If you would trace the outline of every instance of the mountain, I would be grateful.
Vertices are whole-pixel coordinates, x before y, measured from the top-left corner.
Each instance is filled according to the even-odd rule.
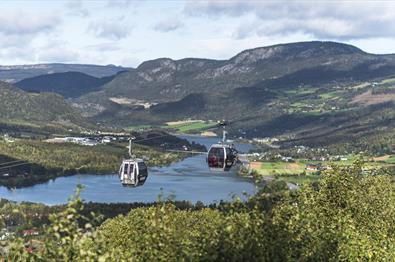
[[[195,119],[214,120],[226,119],[232,122],[230,133],[234,136],[260,137],[271,136],[280,137],[284,144],[291,146],[299,144],[318,146],[350,141],[361,141],[368,138],[386,137],[395,133],[395,55],[377,55],[367,53],[353,46],[341,43],[313,41],[277,45],[246,50],[227,60],[214,60],[189,58],[178,60],[162,58],[145,62],[136,68],[118,76],[103,86],[102,90],[84,95],[74,101],[79,110],[96,121],[123,126],[142,124],[162,124],[167,121],[191,118]]]
[[[368,54],[357,48],[349,45],[339,43],[314,41],[278,45],[247,50],[240,53],[228,60],[214,60],[189,58],[178,60],[174,60],[167,58],[162,58],[145,62],[135,69],[118,76],[112,81],[105,85],[102,91],[90,94],[82,99],[83,101],[107,103],[109,99],[114,97],[158,103],[169,102],[180,100],[190,94],[204,93],[213,96],[228,92],[232,95],[234,90],[238,88],[247,88],[251,87],[257,89],[267,88],[271,89],[292,88],[302,85],[324,84],[332,82],[357,81],[389,76],[394,73],[395,65],[395,55],[380,55]]]
[[[189,58],[178,60],[174,60],[167,58],[162,58],[142,63],[138,68],[121,75],[106,85],[101,93],[96,94],[96,97],[122,97],[160,103],[179,100],[190,94],[197,93],[223,93],[241,87],[249,87],[266,80],[264,84],[276,86],[305,83],[313,83],[318,80],[311,78],[319,76],[318,81],[325,82],[336,80],[360,80],[368,78],[366,73],[375,70],[369,74],[369,78],[390,75],[395,67],[395,56],[388,56],[368,54],[353,46],[331,42],[303,42],[299,43],[285,44],[247,50],[240,53],[228,60],[214,60]],[[91,99],[95,100],[95,94],[91,94]],[[321,79],[322,75],[327,77]],[[308,79],[304,80],[307,75]]]
[[[22,65],[16,65],[8,66],[6,65],[0,66],[0,81],[3,81],[13,83],[20,81],[24,79],[33,77],[41,75],[57,73],[70,72],[78,72],[90,75],[99,78],[113,75],[117,73],[122,71],[129,70],[128,68],[112,65],[100,66],[102,65],[76,64],[69,64],[53,63],[51,64],[44,64]]]
[[[75,98],[87,93],[100,90],[103,85],[109,82],[114,79],[115,75],[99,78],[88,75],[83,73],[77,72],[67,72],[63,73],[57,73],[42,75],[30,78],[23,79],[22,81],[15,83],[16,86],[26,91],[41,92],[52,92],[57,93],[67,98]],[[119,72],[119,74],[123,72]]]
[[[0,82],[0,124],[3,130],[5,124],[7,127],[15,125],[18,126],[28,126],[34,128],[43,128],[46,126],[51,127],[79,129],[82,127],[90,127],[90,122],[83,118],[66,102],[62,96],[52,93],[28,93],[8,83]]]

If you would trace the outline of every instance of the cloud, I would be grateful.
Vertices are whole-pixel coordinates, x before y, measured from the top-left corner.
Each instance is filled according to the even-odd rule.
[[[89,10],[83,6],[82,0],[71,0],[65,4],[65,6],[68,10],[67,15],[82,17],[88,17],[90,14]]]
[[[0,17],[0,58],[3,60],[12,61],[13,63],[17,63],[21,61],[36,61],[37,51],[35,44],[39,40],[49,36],[53,37],[53,33],[61,22],[61,19],[57,16],[45,14],[39,14],[17,11],[11,11],[5,12]]]
[[[169,18],[156,23],[153,27],[153,28],[155,31],[166,32],[174,31],[185,25],[180,21],[177,19],[173,18]]]
[[[121,48],[117,43],[111,42],[106,42],[108,43],[103,43],[92,45],[86,46],[85,50],[92,50],[100,52],[106,52],[117,51],[121,49]]]
[[[3,13],[0,17],[0,33],[1,33],[7,36],[16,35],[31,35],[41,33],[49,32],[54,30],[58,24],[60,24],[61,20],[58,16],[41,14],[34,14],[22,12],[11,12],[7,13]]]
[[[119,40],[128,36],[129,36],[131,29],[132,28],[126,25],[121,21],[125,20],[123,18],[116,20],[115,20],[106,20],[94,21],[90,23],[88,27],[88,31],[94,34],[95,36],[112,40]]]
[[[52,48],[38,54],[38,61],[49,62],[47,63],[59,62],[63,62],[61,63],[68,62],[77,62],[79,59],[79,53],[75,51],[65,47],[52,47]]]
[[[190,16],[203,16],[218,19],[222,17],[238,18],[242,22],[233,34],[234,38],[240,39],[254,35],[277,36],[301,33],[317,38],[321,38],[345,40],[379,37],[393,37],[395,33],[395,3],[390,1],[386,2],[382,2],[367,1],[362,4],[360,2],[346,1],[321,2],[317,4],[310,1],[246,1],[205,1],[187,2],[184,8],[184,12]],[[246,17],[254,19],[254,22],[245,22],[245,19],[240,19],[240,17]]]
[[[4,33],[0,33],[0,49],[4,49],[14,47],[14,48],[21,47],[26,47],[27,45],[27,43],[29,43],[32,41],[33,37],[32,35],[14,35],[16,34],[10,35],[5,35]]]
[[[254,4],[249,1],[228,1],[230,2],[224,1],[187,1],[184,8],[184,12],[192,16],[209,16],[213,18],[223,15],[234,16],[240,16],[252,10]]]
[[[24,63],[24,61],[35,61],[36,57],[35,49],[29,46],[23,48],[18,46],[11,46],[9,47],[0,49],[0,59],[3,60],[12,61],[12,63]]]
[[[131,4],[132,1],[130,0],[108,0],[107,3],[107,7],[114,8],[118,8],[123,9],[128,8]]]

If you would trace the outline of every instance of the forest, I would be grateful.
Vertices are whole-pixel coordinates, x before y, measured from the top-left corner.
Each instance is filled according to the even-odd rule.
[[[9,187],[17,187],[33,185],[41,182],[45,182],[56,177],[78,174],[86,174],[93,173],[97,174],[114,173],[118,172],[120,162],[123,158],[127,158],[127,143],[120,142],[103,145],[99,145],[91,147],[69,143],[49,143],[38,140],[20,139],[12,143],[0,140],[0,162],[4,163],[17,160],[25,160],[28,164],[14,167],[10,169],[4,168],[0,168],[0,184]],[[165,152],[151,146],[140,145],[136,144],[133,148],[134,153],[146,159],[149,166],[159,166],[166,165],[179,160],[185,157],[175,153]],[[3,174],[10,175],[4,178]]]

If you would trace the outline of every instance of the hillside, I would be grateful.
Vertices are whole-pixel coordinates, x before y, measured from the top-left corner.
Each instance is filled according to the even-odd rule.
[[[258,48],[244,51],[228,60],[214,60],[189,58],[178,60],[162,58],[142,63],[136,70],[132,70],[117,77],[105,86],[103,92],[90,95],[87,100],[102,96],[107,97],[123,97],[154,102],[166,102],[179,100],[190,94],[197,93],[204,93],[213,94],[226,92],[236,88],[253,86],[264,81],[263,84],[272,88],[293,87],[289,85],[308,84],[347,80],[359,80],[390,75],[395,70],[395,56],[379,56],[366,53],[357,48],[348,45],[330,42],[303,42]]]
[[[113,75],[119,72],[124,71],[130,69],[112,65],[100,66],[102,65],[76,64],[68,64],[54,63],[52,64],[43,64],[21,65],[13,65],[9,66],[5,65],[0,65],[0,81],[3,81],[13,83],[20,81],[26,78],[29,78],[41,75],[57,73],[68,72],[78,72],[90,75],[99,78]]]
[[[113,75],[100,78],[94,77],[83,73],[77,72],[67,72],[63,73],[57,73],[42,75],[30,78],[23,79],[22,81],[15,83],[16,86],[26,91],[37,92],[52,92],[57,93],[67,98],[73,98],[78,97],[84,94],[95,91],[99,91],[103,85],[113,80],[116,75]]]
[[[90,126],[90,122],[76,114],[75,110],[66,102],[62,96],[52,93],[28,93],[10,84],[4,82],[0,82],[0,122],[3,130],[3,124],[7,126],[11,126],[15,125],[20,126],[28,126],[34,128],[44,128],[45,126],[57,128],[77,128]]]
[[[376,137],[394,133],[395,95],[395,56],[369,54],[353,46],[331,42],[302,42],[264,47],[243,51],[230,59],[222,61],[190,58],[178,60],[163,58],[145,62],[135,69],[117,76],[100,91],[88,94],[74,101],[79,110],[98,121],[123,126],[142,124],[160,124],[166,121],[181,120],[186,118],[212,120],[226,119],[232,122],[230,133],[234,136],[259,137],[272,136],[281,137],[285,145],[301,144],[306,145],[325,145]]]

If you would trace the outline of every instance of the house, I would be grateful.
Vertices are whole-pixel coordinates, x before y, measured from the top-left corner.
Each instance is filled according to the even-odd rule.
[[[13,234],[11,233],[6,230],[2,230],[2,232],[0,234],[0,239],[1,241],[6,240]]]
[[[285,162],[294,162],[292,157],[283,157],[285,156],[281,157],[281,160]]]
[[[305,169],[309,171],[315,171],[313,172],[319,171],[319,168],[320,166],[316,164],[306,164],[306,168]]]
[[[4,140],[9,143],[11,143],[15,142],[15,140],[7,134],[4,134]]]
[[[24,230],[23,229],[22,234],[24,237],[29,236],[35,236],[39,235],[39,232],[37,230],[33,229],[28,229],[30,230]]]
[[[111,138],[107,136],[106,136],[104,137],[103,137],[101,141],[103,144],[106,143],[110,143],[111,142]]]

